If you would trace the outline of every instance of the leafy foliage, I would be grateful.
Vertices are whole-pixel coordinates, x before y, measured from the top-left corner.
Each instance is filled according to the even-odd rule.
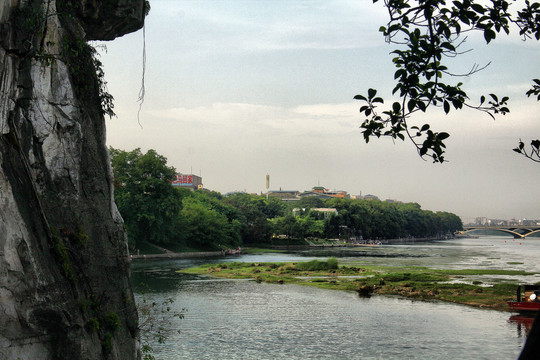
[[[513,149],[516,152],[523,155],[528,158],[536,162],[540,162],[540,140],[536,139],[537,140],[532,140],[530,144],[529,152],[528,153],[525,147],[525,144],[520,140],[518,147]]]
[[[283,213],[285,206],[281,200],[273,198],[267,200],[262,196],[255,196],[244,193],[238,193],[227,196],[223,199],[224,203],[232,206],[237,209],[241,225],[241,234],[242,242],[246,244],[253,243],[267,243],[272,235],[272,229],[270,224],[267,220]]]
[[[325,235],[329,238],[339,237],[343,238],[354,237],[368,239],[411,238],[442,236],[462,229],[462,221],[457,215],[445,212],[433,212],[421,209],[420,205],[412,203],[405,204],[376,201],[341,199],[329,199],[326,205],[337,209],[338,215],[327,220],[325,228]]]
[[[212,249],[236,247],[240,245],[240,231],[241,223],[237,218],[235,209],[211,198],[205,197],[203,193],[195,193],[183,200],[183,208],[179,216],[179,225],[183,227],[182,231],[186,233],[190,240],[190,246],[200,249]],[[230,217],[225,214],[228,213]]]
[[[149,344],[155,342],[163,344],[168,336],[167,332],[173,317],[183,319],[187,310],[184,308],[179,311],[175,311],[172,306],[175,300],[171,298],[166,299],[158,303],[143,297],[142,301],[138,304],[139,322],[139,339],[141,342],[141,351],[143,356],[143,360],[154,360],[153,349]]]
[[[394,75],[396,83],[392,95],[400,98],[382,111],[378,108],[384,106],[384,99],[377,95],[377,90],[369,89],[367,95],[356,95],[354,99],[361,100],[360,112],[366,117],[362,125],[364,139],[367,143],[373,136],[378,137],[385,136],[401,140],[410,139],[422,158],[429,157],[435,162],[444,162],[445,140],[449,137],[449,133],[433,131],[428,123],[418,126],[412,126],[408,123],[412,115],[418,112],[427,112],[430,107],[441,108],[445,114],[467,107],[481,111],[493,117],[497,114],[505,114],[510,111],[507,105],[509,98],[491,94],[481,96],[478,103],[473,103],[463,88],[463,82],[452,82],[453,78],[473,75],[487,66],[481,67],[475,64],[468,73],[462,74],[451,73],[448,62],[467,51],[461,49],[464,43],[464,34],[471,31],[481,31],[488,45],[502,32],[509,35],[511,23],[517,25],[520,35],[525,39],[540,39],[540,4],[526,1],[524,9],[513,11],[514,2],[494,0],[490,2],[468,0],[454,1],[449,6],[445,0],[383,0],[389,15],[388,25],[379,28],[388,43],[395,45],[393,62],[396,68]],[[522,142],[515,151],[531,158],[540,160],[537,147],[532,144],[532,152],[526,153]],[[537,95],[540,101],[540,81],[535,78],[533,86],[527,93],[528,96]],[[374,4],[380,0],[373,0]]]
[[[259,244],[263,245],[301,243],[306,239],[340,238],[346,240],[354,237],[367,239],[409,237],[427,237],[447,234],[462,229],[461,220],[455,214],[422,210],[418,204],[401,204],[377,201],[342,199],[304,199],[290,206],[275,197],[267,199],[263,196],[240,193],[223,196],[217,192],[196,191],[174,188],[170,183],[176,172],[174,168],[167,166],[167,159],[151,149],[144,154],[138,149],[128,152],[112,148],[110,152],[115,179],[115,198],[118,208],[124,219],[128,234],[129,243],[132,248],[143,249],[149,243],[156,244],[172,250],[213,250],[232,248],[247,244]],[[337,213],[326,214],[318,211],[318,207],[336,208]]]
[[[151,150],[144,154],[138,148],[130,152],[110,148],[111,159],[115,177],[115,200],[119,210],[123,217],[127,228],[129,241],[132,246],[136,246],[136,241],[145,241],[160,244],[170,243],[175,237],[175,221],[181,209],[183,193],[171,186],[168,180],[173,178],[176,173],[175,169],[166,165],[166,158]]]

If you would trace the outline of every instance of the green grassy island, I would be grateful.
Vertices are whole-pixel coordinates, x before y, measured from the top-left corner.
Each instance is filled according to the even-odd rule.
[[[217,264],[207,264],[197,267],[178,271],[183,273],[200,274],[233,279],[253,279],[260,282],[314,286],[327,289],[356,291],[361,296],[369,296],[373,294],[398,296],[427,301],[445,301],[483,308],[502,310],[509,310],[506,302],[514,298],[517,284],[505,282],[498,282],[492,285],[485,284],[477,280],[471,282],[466,281],[466,277],[485,276],[523,276],[536,274],[522,271],[502,270],[478,270],[474,269],[456,270],[448,270],[432,269],[424,267],[408,267],[404,268],[353,266],[339,265],[336,258],[331,258],[326,261],[313,260],[308,262],[286,263],[252,263],[236,262]]]

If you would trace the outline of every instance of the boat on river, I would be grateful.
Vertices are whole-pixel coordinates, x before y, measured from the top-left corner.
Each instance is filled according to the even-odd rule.
[[[522,312],[537,312],[540,308],[540,285],[519,285],[516,291],[516,300],[508,301],[508,304],[511,310]]]

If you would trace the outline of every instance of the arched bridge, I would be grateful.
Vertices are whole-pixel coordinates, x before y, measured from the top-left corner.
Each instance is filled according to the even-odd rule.
[[[540,225],[526,226],[517,225],[511,226],[464,226],[464,231],[460,233],[464,234],[471,233],[477,231],[487,231],[485,230],[493,231],[497,231],[510,234],[514,236],[514,238],[518,238],[522,239],[528,236],[535,234],[540,234]]]

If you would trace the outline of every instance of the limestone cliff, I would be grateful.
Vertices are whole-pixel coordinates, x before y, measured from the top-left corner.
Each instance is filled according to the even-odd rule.
[[[101,79],[96,74],[96,61],[86,40],[93,39],[109,40],[142,27],[145,13],[145,0],[0,0],[0,359],[137,359],[137,314],[129,281],[127,249],[122,221],[114,203],[111,171],[105,140],[104,114],[110,110],[110,97],[103,93]]]

